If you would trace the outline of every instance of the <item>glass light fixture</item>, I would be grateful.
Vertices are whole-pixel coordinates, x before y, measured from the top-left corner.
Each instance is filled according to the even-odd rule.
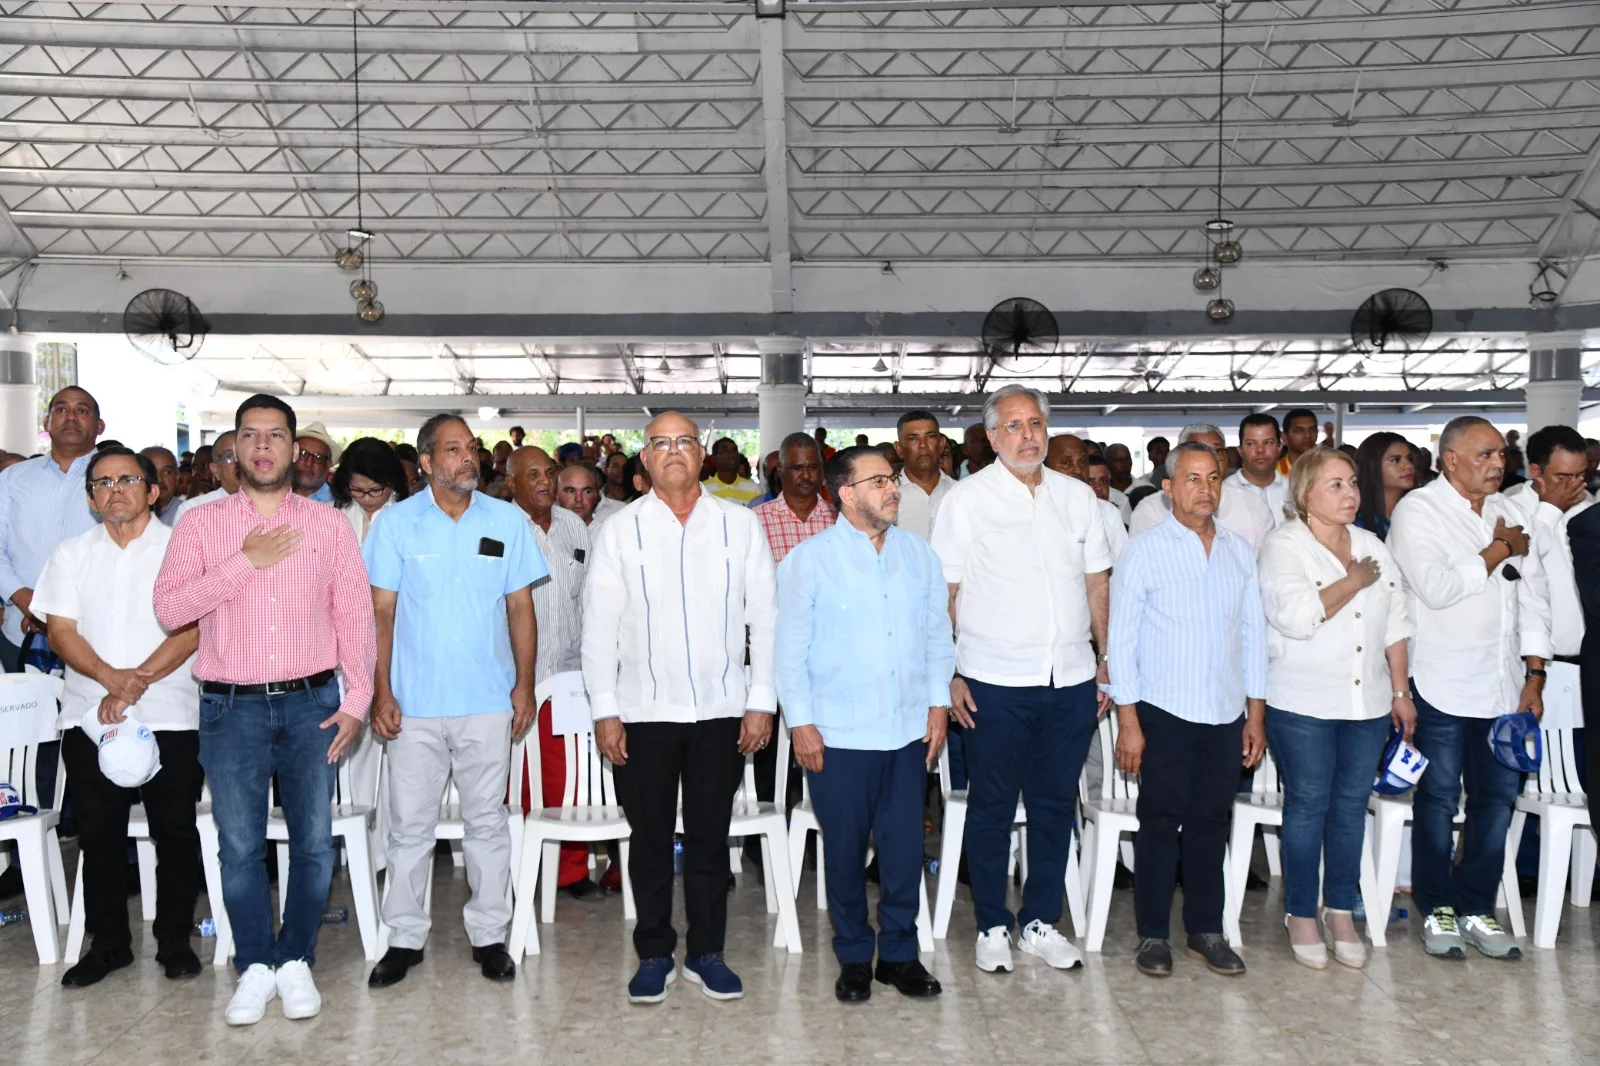
[[[346,248],[339,251],[336,256],[336,263],[340,269],[351,272],[359,270],[364,260],[362,252],[355,248]]]
[[[371,301],[376,298],[378,291],[376,284],[369,279],[359,279],[351,283],[349,290],[351,297],[359,302]]]
[[[358,307],[358,316],[364,323],[373,324],[382,320],[385,314],[383,304],[375,300],[367,300],[360,303]]]
[[[1235,264],[1242,258],[1242,246],[1236,241],[1230,239],[1222,242],[1216,246],[1215,255],[1218,262],[1224,264]]]
[[[1198,291],[1213,291],[1219,288],[1221,281],[1220,272],[1213,267],[1207,266],[1196,271],[1193,277],[1193,286]]]
[[[1210,301],[1207,306],[1207,317],[1214,322],[1224,322],[1230,320],[1234,313],[1234,305],[1231,300],[1224,298],[1218,298]]]

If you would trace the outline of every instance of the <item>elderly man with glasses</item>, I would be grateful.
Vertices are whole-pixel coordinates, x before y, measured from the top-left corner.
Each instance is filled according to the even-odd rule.
[[[1048,400],[1036,390],[1010,384],[990,394],[984,406],[984,426],[999,461],[958,482],[940,508],[931,543],[942,561],[957,635],[957,675],[951,683],[952,714],[964,725],[969,789],[965,847],[978,925],[977,966],[987,972],[1012,970],[1011,928],[1020,926],[1019,948],[1058,969],[1080,966],[1079,951],[1054,926],[1061,914],[1078,781],[1104,697],[1097,697],[1095,680],[1105,681],[1102,657],[1098,671],[1095,647],[1105,648],[1112,558],[1095,495],[1087,485],[1044,466],[1048,436]],[[1010,836],[1019,794],[1026,804],[1029,866],[1020,915],[1012,913],[1006,901]]]
[[[743,984],[724,962],[731,805],[744,770],[744,757],[769,743],[776,705],[772,671],[776,591],[772,556],[755,513],[739,502],[719,498],[697,479],[705,456],[693,421],[669,411],[649,422],[642,457],[652,488],[595,531],[583,602],[582,667],[593,715],[596,743],[616,767],[616,790],[631,827],[630,870],[637,906],[634,944],[642,962],[628,989],[630,1003],[659,1003],[676,974],[673,957],[677,936],[671,922],[673,887],[673,836],[680,795],[684,830],[683,879],[688,928],[684,974],[714,1000],[740,998]]]
[[[320,503],[334,504],[334,498],[328,478],[339,458],[340,448],[320,421],[301,427],[295,442],[295,457],[293,469],[293,493]]]

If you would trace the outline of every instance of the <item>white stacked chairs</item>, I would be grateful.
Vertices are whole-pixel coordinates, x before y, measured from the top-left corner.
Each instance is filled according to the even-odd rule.
[[[792,895],[797,901],[803,869],[805,848],[809,834],[816,833],[816,906],[819,911],[827,908],[826,895],[824,853],[824,839],[809,796],[809,779],[802,770],[802,798],[790,815],[788,842],[789,855],[788,859],[792,885]],[[916,926],[920,952],[932,953],[934,949],[934,936],[927,893],[926,881],[919,868],[919,907]],[[781,763],[778,778],[781,785],[785,774]],[[873,850],[869,848],[867,860],[870,864]],[[788,726],[780,722],[786,733]]]
[[[1532,941],[1537,948],[1553,948],[1560,925],[1564,892],[1570,871],[1572,906],[1588,907],[1596,864],[1596,840],[1588,810],[1586,795],[1577,778],[1578,764],[1571,727],[1542,727],[1543,756],[1534,789],[1524,791],[1516,800],[1507,842],[1507,871],[1513,872],[1528,815],[1540,818],[1539,845],[1539,874]],[[1510,897],[1508,904],[1514,917],[1522,914],[1513,879],[1503,886]]]
[[[636,910],[628,867],[631,829],[616,794],[612,764],[604,758],[591,732],[561,736],[566,769],[563,795],[559,807],[540,806],[542,794],[541,753],[537,738],[530,735],[526,761],[534,806],[524,819],[519,851],[519,865],[515,868],[513,917],[508,949],[514,959],[541,952],[538,929],[532,920],[536,886],[540,889],[540,922],[554,922],[560,845],[565,842],[593,843],[618,840],[625,920],[634,920]],[[542,707],[545,696],[542,689],[534,698]],[[513,795],[514,801],[520,801],[520,790]]]
[[[1125,833],[1137,833],[1139,826],[1137,812],[1138,780],[1120,770],[1115,759],[1115,747],[1118,730],[1116,712],[1103,716],[1091,743],[1099,745],[1103,770],[1099,789],[1090,789],[1086,774],[1081,784],[1081,807],[1084,824],[1083,845],[1088,917],[1085,948],[1089,952],[1101,952],[1109,915],[1115,868]]]
[[[375,801],[377,782],[359,782],[346,759],[338,764],[332,808],[332,837],[342,841],[350,877],[353,902],[366,959],[375,961],[382,953],[373,838],[376,815]],[[216,936],[214,966],[222,967],[232,954],[234,945],[223,895],[219,834],[209,802],[201,804],[197,821],[201,840],[201,854]],[[280,919],[285,904],[289,877],[288,828],[282,809],[269,807],[266,839],[278,845],[279,907]]]
[[[967,789],[953,789],[948,742],[939,754],[938,769],[944,811],[932,928],[934,939],[947,938],[962,853],[968,798]],[[1075,824],[1069,847],[1064,886],[1068,912],[1076,935],[1083,936],[1086,930],[1086,902],[1079,852],[1083,836]],[[1011,869],[1020,864],[1024,883],[1027,876],[1026,822],[1027,818],[1024,801],[1019,798],[1013,824],[1011,848]]]
[[[0,843],[15,842],[24,889],[24,897],[40,965],[54,965],[59,961],[58,922],[70,913],[58,828],[66,772],[58,757],[55,791],[51,804],[42,803],[37,793],[38,744],[0,750],[0,780],[11,784],[19,793],[24,804],[38,808],[37,813],[14,815],[0,822]]]

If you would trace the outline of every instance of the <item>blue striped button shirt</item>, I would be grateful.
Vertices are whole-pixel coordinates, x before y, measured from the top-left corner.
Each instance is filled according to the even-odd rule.
[[[1267,698],[1267,634],[1253,553],[1247,541],[1217,524],[1209,557],[1198,535],[1170,517],[1165,522],[1132,537],[1117,560],[1112,579],[1108,656],[1111,698],[1120,706],[1146,701],[1179,718],[1199,724],[1227,724],[1244,714],[1246,698]]]
[[[64,473],[49,453],[16,464],[0,473],[0,595],[9,600],[19,589],[34,588],[51,553],[59,543],[93,528],[96,520],[89,506],[84,475],[94,452],[75,458]],[[21,610],[8,601],[5,606],[3,636],[13,644],[21,645]]]

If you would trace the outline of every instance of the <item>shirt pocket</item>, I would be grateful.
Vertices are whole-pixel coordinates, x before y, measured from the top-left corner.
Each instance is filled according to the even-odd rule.
[[[504,596],[507,570],[505,558],[501,557],[474,555],[469,561],[468,578],[473,589],[478,592],[495,596]]]
[[[401,580],[403,587],[419,596],[426,596],[439,590],[442,584],[442,556],[435,554],[405,554],[402,559]]]

